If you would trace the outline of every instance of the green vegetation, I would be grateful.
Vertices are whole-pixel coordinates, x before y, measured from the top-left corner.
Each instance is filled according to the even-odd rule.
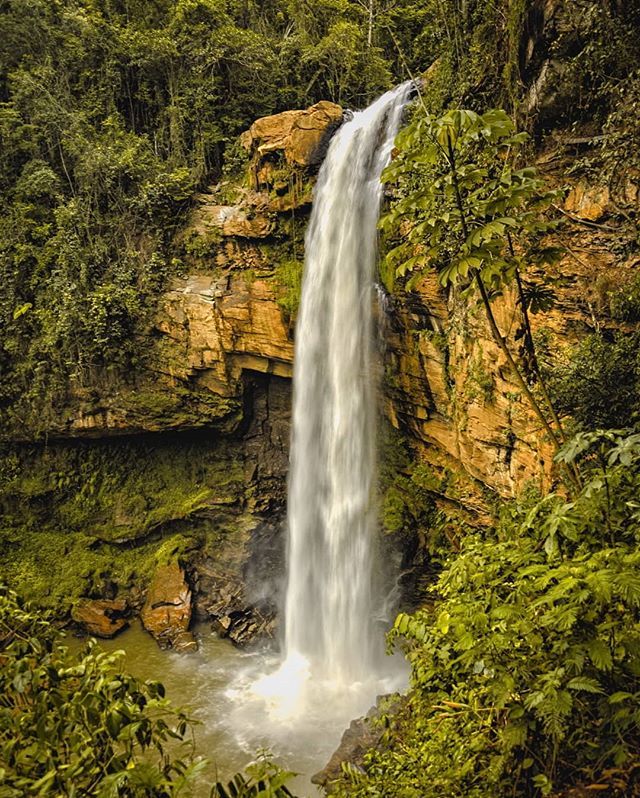
[[[305,107],[323,98],[360,106],[402,76],[400,57],[389,36],[394,35],[417,66],[412,42],[423,13],[413,0],[377,3],[371,19],[365,4],[354,0],[272,0],[266,3],[231,0],[4,0],[0,8],[0,413],[3,423],[45,431],[71,389],[97,385],[132,384],[145,361],[145,341],[157,298],[169,278],[181,271],[184,253],[175,237],[185,219],[195,191],[220,177],[225,153],[237,136],[258,117],[289,108]],[[236,147],[226,167],[239,163]]]
[[[419,40],[424,52],[429,52],[434,69],[429,73],[429,81],[425,88],[425,101],[430,112],[438,113],[448,106],[471,101],[475,110],[497,105],[513,109],[521,95],[523,86],[520,50],[526,15],[529,5],[528,0],[505,0],[489,3],[478,0],[427,0],[423,4],[423,26]]]
[[[637,121],[628,118],[639,84],[640,56],[636,45],[640,14],[637,2],[593,2],[581,0],[555,8],[543,31],[544,12],[531,0],[499,0],[489,3],[478,0],[426,0],[422,5],[422,28],[416,41],[431,58],[434,67],[425,86],[424,99],[430,113],[439,114],[448,107],[466,106],[480,112],[489,107],[502,107],[525,125],[537,130],[583,123],[602,125],[607,131],[608,142],[603,142],[602,151],[611,153],[610,164],[621,155],[635,157],[630,142],[637,142]],[[552,61],[537,89],[544,95],[536,101],[531,92],[532,83],[538,78],[547,59]]]
[[[551,400],[538,365],[529,318],[530,313],[540,309],[551,292],[525,281],[525,269],[550,263],[557,259],[558,251],[545,245],[544,237],[555,225],[545,215],[558,193],[546,191],[534,168],[528,166],[516,168],[518,152],[527,136],[516,133],[513,124],[504,111],[494,110],[480,115],[468,110],[455,110],[433,119],[423,106],[397,138],[399,154],[384,172],[383,179],[397,186],[398,197],[381,221],[381,227],[388,234],[393,230],[404,230],[403,241],[387,253],[386,259],[400,277],[431,267],[437,269],[440,285],[457,290],[462,298],[478,291],[492,336],[509,365],[516,382],[557,449],[565,439],[563,427]],[[526,356],[525,365],[519,364],[511,342],[499,328],[491,302],[509,288],[516,290],[522,316],[522,329],[518,336],[523,339]],[[533,380],[537,382],[542,398],[536,396],[528,383]],[[575,473],[568,471],[569,476],[577,480]]]
[[[0,587],[0,694],[0,778],[3,797],[18,798],[27,795],[49,796],[72,795],[135,798],[189,795],[189,785],[205,763],[194,761],[189,741],[189,722],[184,713],[174,710],[165,699],[163,685],[152,682],[141,682],[118,670],[118,656],[100,652],[91,641],[78,656],[70,653],[59,633],[45,616],[36,615],[11,592]]]
[[[302,286],[303,263],[297,260],[287,260],[281,262],[277,265],[274,273],[274,277],[279,289],[278,303],[288,319],[292,319],[296,316],[300,301]]]
[[[4,581],[30,599],[63,613],[80,596],[100,596],[106,583],[114,582],[124,590],[147,583],[158,563],[187,556],[190,551],[214,547],[219,540],[242,526],[243,498],[247,496],[240,452],[230,445],[222,452],[205,439],[191,440],[181,436],[180,440],[144,438],[132,440],[18,449],[4,454],[0,490],[0,537],[2,541],[0,563]]]
[[[434,589],[434,605],[397,619],[390,639],[405,646],[413,669],[410,702],[386,734],[386,746],[367,755],[364,772],[349,770],[339,786],[337,796],[400,795],[407,798],[438,794],[461,798],[545,795],[568,784],[601,784],[598,790],[626,784],[636,763],[640,733],[640,581],[638,577],[640,526],[637,498],[640,490],[640,434],[582,433],[563,448],[559,456],[568,463],[581,458],[588,481],[573,502],[553,494],[538,500],[504,505],[497,525],[483,534],[472,530],[462,539],[459,552],[450,556]]]
[[[598,333],[590,334],[561,357],[555,359],[555,365],[550,369],[549,384],[556,405],[559,411],[570,415],[579,428],[586,430],[596,427],[617,428],[631,421],[637,422],[640,417],[640,333],[615,332],[609,335]]]
[[[226,786],[218,781],[212,790],[211,798],[292,798],[292,794],[285,784],[296,774],[283,770],[269,760],[268,756],[260,756],[257,760],[246,767],[246,774],[242,773],[237,774]]]
[[[4,798],[22,798],[26,795],[46,797],[83,795],[89,798],[176,798],[190,795],[197,778],[207,761],[194,757],[192,726],[187,714],[170,706],[161,683],[139,680],[119,670],[119,653],[106,654],[91,640],[79,654],[72,654],[47,616],[35,613],[14,594],[0,585],[0,760],[0,792]],[[220,782],[211,787],[212,798],[285,798],[291,795],[285,785],[292,775],[276,766],[263,755],[247,768],[248,776],[238,773],[227,787]]]

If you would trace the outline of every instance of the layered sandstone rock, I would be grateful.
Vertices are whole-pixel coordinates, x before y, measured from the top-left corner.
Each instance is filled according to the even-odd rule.
[[[290,327],[277,302],[277,286],[264,279],[249,279],[232,271],[221,276],[195,275],[174,282],[160,300],[154,330],[147,351],[147,365],[135,378],[134,385],[100,386],[70,391],[68,404],[48,433],[55,437],[98,437],[145,432],[179,431],[209,426],[225,433],[234,431],[242,421],[245,375],[260,373],[290,378],[292,370],[293,346]]]
[[[269,154],[280,152],[288,164],[302,166],[310,166],[318,163],[326,139],[342,121],[343,112],[340,106],[328,101],[322,101],[305,110],[291,110],[257,120],[241,137],[241,143],[247,151],[253,154],[257,163]]]
[[[238,381],[243,370],[248,370],[290,377],[293,357],[293,345],[277,301],[273,287],[263,280],[250,281],[233,273],[220,278],[198,275],[176,282],[162,298],[157,321],[157,329],[166,337],[160,341],[166,352],[158,361],[167,368],[167,376],[184,381],[193,378],[219,396],[236,396]]]
[[[191,618],[191,591],[187,583],[184,572],[176,562],[158,568],[149,588],[146,601],[141,613],[141,619],[144,627],[157,641],[161,648],[171,648],[181,651],[196,650],[196,643],[189,630]]]
[[[558,476],[553,463],[554,448],[518,386],[502,352],[491,335],[481,304],[472,298],[461,302],[440,287],[435,272],[425,274],[410,293],[398,289],[391,304],[390,330],[386,357],[387,387],[384,407],[394,426],[412,439],[420,459],[442,474],[449,470],[467,475],[478,487],[486,486],[504,496],[513,496],[528,482],[546,490]],[[617,244],[624,231],[624,214],[638,214],[640,176],[627,175],[613,194],[608,186],[579,179],[569,189],[561,211],[567,221],[561,233],[548,242],[565,247],[563,259],[548,270],[547,277],[555,278],[555,302],[549,310],[530,316],[534,332],[545,336],[556,355],[578,342],[587,332],[617,327],[607,316],[608,292],[627,283],[640,269],[639,256],[621,254]],[[514,294],[507,292],[493,304],[496,318],[514,353],[521,345],[514,339],[523,319]],[[562,142],[540,156],[540,167],[553,183],[558,165],[565,157]],[[530,279],[542,281],[545,276],[533,273]]]
[[[112,638],[129,625],[126,616],[129,610],[125,599],[83,599],[74,606],[71,613],[72,619],[84,633],[93,636],[108,639]]]

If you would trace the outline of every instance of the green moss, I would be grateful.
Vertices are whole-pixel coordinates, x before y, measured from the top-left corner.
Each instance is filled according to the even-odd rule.
[[[432,523],[435,507],[432,491],[437,486],[437,479],[428,467],[415,462],[403,436],[389,425],[384,424],[381,437],[380,458],[381,521],[384,531],[389,534],[400,533],[407,530],[418,531],[426,533]]]
[[[420,335],[431,343],[435,348],[439,350],[442,356],[442,365],[444,386],[449,399],[455,400],[455,378],[451,371],[451,360],[450,339],[454,334],[453,326],[451,321],[449,321],[444,331],[434,330],[428,330],[420,331]],[[467,325],[463,322],[463,329],[466,333]]]
[[[194,386],[190,387],[179,385],[166,389],[149,387],[121,393],[118,398],[118,403],[123,409],[128,419],[134,426],[138,424],[141,428],[151,429],[155,427],[170,428],[197,426],[216,420],[226,420],[226,427],[233,427],[239,418],[241,411],[240,403],[236,399],[222,397],[208,390],[200,391]]]
[[[196,437],[179,436],[156,439],[151,436],[133,440],[27,447],[5,451],[1,462],[11,467],[0,487],[0,578],[35,602],[64,611],[78,596],[99,594],[104,581],[114,581],[124,589],[145,584],[158,563],[186,556],[195,547],[211,545],[233,531],[237,520],[242,515],[246,493],[242,455],[237,444],[226,441],[224,448],[206,434]]]
[[[486,404],[493,403],[495,396],[495,384],[493,376],[485,367],[481,352],[479,353],[470,361],[468,373],[468,377],[465,388],[465,397],[467,401],[471,401],[479,399]]]
[[[188,230],[183,241],[183,245],[185,254],[190,257],[191,261],[195,260],[199,262],[203,260],[210,262],[222,240],[222,233],[220,229],[216,228],[211,228],[204,232],[193,229]]]
[[[385,531],[392,533],[398,532],[404,527],[406,519],[406,507],[407,505],[405,497],[396,486],[391,486],[386,492],[383,503],[382,512],[382,520]]]
[[[154,559],[156,564],[160,566],[169,564],[178,560],[183,560],[193,550],[197,548],[200,542],[196,536],[191,536],[178,533],[170,537],[157,546],[154,552]]]
[[[640,321],[640,271],[631,276],[622,286],[608,292],[609,305],[612,318],[620,321],[636,323]]]
[[[302,286],[303,264],[298,260],[293,259],[279,262],[274,271],[274,279],[278,286],[278,295],[277,302],[280,307],[290,319],[296,316],[299,306]]]
[[[144,389],[127,394],[125,398],[125,403],[129,412],[141,415],[150,418],[161,418],[172,414],[180,407],[180,398],[178,394],[166,390]]]

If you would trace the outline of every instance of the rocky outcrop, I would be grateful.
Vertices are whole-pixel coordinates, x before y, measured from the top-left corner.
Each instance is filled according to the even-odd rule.
[[[108,639],[112,638],[128,626],[127,616],[129,609],[127,601],[123,599],[81,599],[72,609],[71,613],[72,619],[79,627],[82,632],[92,636]]]
[[[381,720],[382,713],[393,714],[397,713],[405,702],[404,697],[396,695],[379,696],[376,705],[363,717],[353,720],[343,734],[339,745],[327,764],[322,770],[312,776],[311,781],[323,788],[325,794],[332,794],[332,783],[343,776],[343,765],[355,770],[362,769],[364,754],[369,750],[379,747],[386,727]]]
[[[545,490],[558,478],[553,463],[554,450],[518,386],[501,351],[491,335],[482,307],[470,298],[462,302],[439,286],[436,273],[426,273],[409,292],[398,286],[390,302],[385,370],[385,409],[393,425],[411,440],[419,459],[442,475],[444,497],[457,499],[479,518],[483,512],[482,492],[486,486],[501,496],[513,496],[528,483]],[[556,355],[576,344],[586,333],[598,330],[611,334],[616,325],[607,314],[610,292],[627,284],[640,269],[640,257],[630,248],[619,247],[620,239],[633,237],[632,220],[640,210],[638,195],[640,175],[628,172],[619,179],[604,183],[584,176],[573,178],[558,214],[565,220],[561,232],[548,243],[564,247],[564,257],[545,274],[532,272],[529,277],[535,282],[553,281],[554,303],[546,311],[530,315],[534,335],[540,335]],[[538,166],[550,185],[567,183],[566,173],[574,155],[576,133],[552,139],[538,157]],[[508,337],[512,351],[518,352],[520,344],[514,339],[523,321],[514,293],[507,292],[493,304],[499,327]],[[451,493],[450,474],[466,475],[467,483],[456,485],[457,495]]]
[[[93,438],[156,432],[168,432],[210,427],[226,435],[237,430],[243,419],[245,375],[257,372],[290,379],[294,349],[289,326],[278,304],[276,286],[264,278],[251,280],[232,272],[224,275],[196,275],[174,282],[160,300],[155,325],[148,350],[146,367],[135,378],[135,386],[121,385],[109,390],[98,383],[91,389],[77,389],[71,392],[68,405],[49,431],[51,437]]]
[[[305,167],[316,165],[320,162],[324,153],[323,148],[331,134],[342,121],[343,112],[341,107],[332,102],[322,101],[305,110],[291,110],[257,120],[241,137],[241,144],[253,157],[257,170],[264,169],[267,158],[273,153],[281,154],[287,164]]]
[[[368,750],[377,748],[383,731],[375,728],[368,717],[353,720],[343,734],[340,744],[325,767],[320,771],[313,775],[311,782],[323,788],[326,794],[331,794],[331,782],[338,780],[343,774],[343,765],[356,769],[362,768],[363,757]]]
[[[165,337],[159,342],[163,355],[157,359],[168,378],[184,382],[194,381],[217,396],[233,397],[238,395],[240,377],[244,371],[260,372],[290,378],[293,356],[293,344],[277,303],[273,287],[263,280],[249,281],[243,277],[230,274],[218,278],[200,275],[176,282],[162,298],[156,327]]]
[[[142,625],[157,641],[161,648],[170,648],[180,651],[196,650],[197,645],[189,630],[191,619],[191,591],[187,583],[184,572],[178,563],[174,562],[158,568],[148,591],[147,598],[141,613]]]
[[[200,205],[194,213],[192,221],[193,228],[201,234],[209,232],[219,232],[220,236],[248,239],[259,239],[266,238],[273,233],[275,226],[274,220],[267,214],[271,209],[269,203],[260,195],[252,195],[257,199],[252,206],[247,196],[242,205],[221,205],[215,204],[215,195],[202,194],[197,197]]]
[[[228,638],[237,646],[244,646],[256,639],[272,639],[275,635],[277,624],[277,609],[282,597],[281,592],[284,575],[284,542],[282,513],[276,513],[276,520],[261,521],[250,533],[244,545],[234,550],[228,549],[228,557],[211,557],[204,553],[194,561],[194,570],[196,574],[194,607],[195,617],[201,621],[208,621],[220,636]]]

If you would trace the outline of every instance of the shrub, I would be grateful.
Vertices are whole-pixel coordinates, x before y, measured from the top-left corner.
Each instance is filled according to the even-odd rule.
[[[550,388],[559,411],[571,414],[580,427],[584,429],[622,427],[635,420],[640,409],[640,334],[617,333],[608,338],[600,333],[594,333],[582,340],[571,352],[566,362],[555,367],[551,372]]]
[[[101,653],[91,640],[78,657],[72,655],[48,619],[38,616],[11,591],[0,588],[0,774],[5,798],[21,798],[26,795],[53,796],[64,795],[157,797],[182,795],[204,763],[194,761],[189,750],[185,759],[177,758],[167,747],[172,741],[185,742],[189,729],[188,718],[180,711],[173,709],[165,698],[163,685],[156,682],[141,682],[118,669],[118,654]]]
[[[495,528],[487,534],[472,531],[463,539],[460,553],[451,557],[433,590],[439,599],[434,605],[397,618],[390,639],[405,644],[412,667],[410,703],[386,734],[386,747],[367,754],[364,772],[348,771],[338,786],[337,796],[417,796],[445,795],[449,798],[501,798],[550,794],[551,790],[582,782],[612,788],[614,775],[624,794],[640,744],[640,504],[640,434],[600,432],[576,436],[560,451],[559,458],[569,463],[579,459],[589,478],[574,502],[553,494],[532,503],[505,505]]]

